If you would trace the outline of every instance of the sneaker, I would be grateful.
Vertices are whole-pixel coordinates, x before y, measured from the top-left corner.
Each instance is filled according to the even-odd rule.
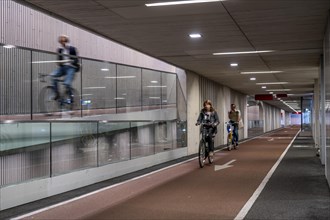
[[[210,153],[209,151],[209,156],[212,156],[210,157],[214,156],[214,152],[212,150]]]

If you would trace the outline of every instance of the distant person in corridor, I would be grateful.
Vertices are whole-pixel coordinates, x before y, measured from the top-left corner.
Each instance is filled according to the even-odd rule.
[[[205,124],[208,130],[209,138],[205,141],[207,141],[210,148],[210,155],[213,156],[214,152],[214,139],[215,135],[217,132],[217,127],[219,123],[219,118],[217,113],[215,109],[213,108],[212,103],[210,100],[205,100],[203,104],[203,109],[201,109],[196,125]]]
[[[233,126],[233,135],[232,144],[236,146],[238,146],[238,142],[239,138],[238,134],[239,122],[241,118],[241,114],[239,110],[236,109],[236,105],[235,104],[231,104],[231,109],[228,113],[229,121]]]

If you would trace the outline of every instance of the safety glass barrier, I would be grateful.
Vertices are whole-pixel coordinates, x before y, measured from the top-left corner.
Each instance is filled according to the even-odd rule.
[[[0,121],[13,120],[17,121],[22,120],[31,120],[66,119],[123,113],[158,110],[160,109],[177,108],[178,89],[177,84],[178,80],[176,74],[154,70],[103,61],[84,58],[78,58],[81,65],[80,70],[72,74],[72,81],[68,80],[68,74],[58,71],[61,64],[57,59],[58,54],[47,52],[30,50],[17,47],[10,49],[5,48],[0,45],[0,61],[2,64],[0,68],[1,73],[0,82]]]
[[[12,121],[0,122],[0,187],[16,184],[35,179],[50,177],[81,170],[148,156],[182,147],[186,147],[186,121],[170,120],[172,121],[124,121],[120,122],[106,121],[78,121],[24,122],[14,122]]]
[[[33,179],[41,178],[50,176],[51,161],[50,152],[50,142],[51,138],[50,133],[50,122],[40,123],[22,123],[18,122],[16,123],[0,123],[0,186],[21,183]]]

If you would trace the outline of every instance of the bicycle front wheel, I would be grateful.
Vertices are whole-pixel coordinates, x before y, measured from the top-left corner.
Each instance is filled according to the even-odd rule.
[[[199,151],[198,155],[199,159],[199,164],[201,168],[203,168],[205,163],[206,148],[205,144],[207,144],[202,140],[201,139],[199,146]]]

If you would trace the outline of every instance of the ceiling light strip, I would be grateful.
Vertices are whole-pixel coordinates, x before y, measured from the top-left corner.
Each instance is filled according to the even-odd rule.
[[[241,72],[241,74],[271,74],[280,73],[284,71],[253,71],[251,72]]]
[[[262,83],[256,83],[256,85],[275,85],[288,84],[288,82],[266,82]]]
[[[156,3],[144,4],[148,7],[150,7],[165,6],[177,5],[190,4],[202,3],[215,2],[219,2],[222,0],[187,0],[185,1],[178,1],[166,2],[162,2]]]
[[[273,52],[273,50],[266,50],[262,51],[248,51],[232,52],[225,52],[213,53],[213,55],[230,55],[245,54],[251,54],[266,53]]]

